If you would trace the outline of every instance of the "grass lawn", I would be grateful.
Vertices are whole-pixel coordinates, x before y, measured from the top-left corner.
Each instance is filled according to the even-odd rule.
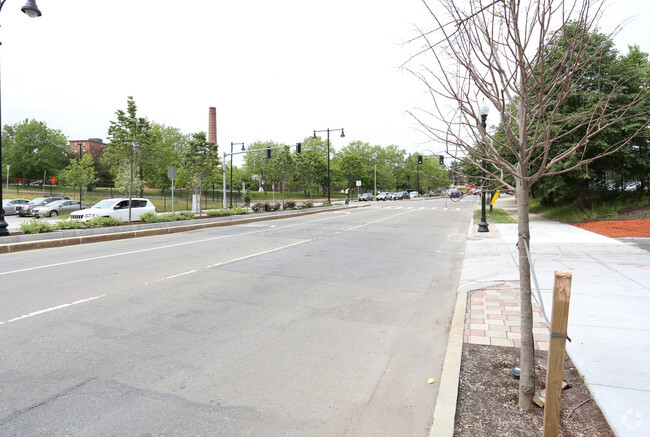
[[[517,221],[508,215],[504,210],[499,208],[494,208],[490,213],[489,207],[486,207],[486,219],[488,223],[517,223]],[[474,220],[480,220],[481,216],[481,209],[476,209],[474,212]]]

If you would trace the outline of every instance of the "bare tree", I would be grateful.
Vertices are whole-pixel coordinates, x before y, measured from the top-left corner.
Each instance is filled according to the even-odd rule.
[[[535,389],[530,268],[524,243],[530,244],[529,221],[529,190],[540,177],[566,172],[614,152],[647,129],[647,122],[636,124],[637,128],[596,153],[587,154],[590,139],[624,120],[649,115],[638,109],[648,95],[646,86],[640,87],[631,99],[622,104],[611,99],[627,83],[606,83],[599,73],[605,45],[595,46],[593,35],[603,10],[604,0],[555,1],[551,0],[440,0],[436,2],[423,0],[433,20],[433,29],[419,31],[419,36],[410,41],[420,47],[406,67],[425,83],[433,102],[433,108],[412,113],[433,141],[446,144],[448,153],[455,158],[480,168],[487,162],[485,179],[515,190],[518,210],[519,262],[521,297],[521,374],[518,406],[524,410],[531,406]],[[566,112],[566,101],[586,82],[590,82],[592,104],[578,113]],[[500,126],[499,133],[483,126],[480,107],[483,102],[496,109]],[[514,177],[514,188],[508,181],[507,175]],[[420,65],[412,67],[416,59]]]

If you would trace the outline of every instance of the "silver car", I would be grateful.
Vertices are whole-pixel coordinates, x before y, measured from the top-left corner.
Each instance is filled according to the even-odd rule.
[[[66,200],[70,198],[63,196],[58,196],[54,197],[50,196],[48,197],[39,197],[34,199],[23,205],[17,205],[16,210],[19,216],[23,217],[32,215],[32,210],[37,207],[45,205],[53,201],[58,200]]]
[[[26,204],[30,201],[27,199],[3,199],[2,204],[2,215],[9,215],[16,214],[16,205],[22,205]]]
[[[78,210],[88,208],[90,204],[84,203],[80,206],[80,201],[74,200],[57,200],[42,206],[36,207],[32,210],[32,215],[39,218],[42,217],[55,217],[59,215],[71,213]]]

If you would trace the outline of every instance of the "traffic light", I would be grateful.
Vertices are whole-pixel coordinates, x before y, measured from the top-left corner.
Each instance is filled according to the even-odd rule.
[[[418,155],[418,164],[422,164],[423,162],[423,157],[422,155]]]
[[[444,155],[440,155],[439,158],[439,163],[440,165],[444,165]]]
[[[301,154],[301,143],[299,142],[297,143],[296,144],[296,154]]]
[[[271,150],[272,149],[268,148],[266,150],[266,156],[267,154],[266,158],[268,159],[271,159]]]
[[[407,182],[410,182],[410,175],[407,175]]]

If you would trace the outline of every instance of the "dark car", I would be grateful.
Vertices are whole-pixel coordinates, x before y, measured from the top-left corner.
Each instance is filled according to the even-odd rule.
[[[462,194],[459,189],[453,188],[448,191],[450,198],[458,198],[462,197]]]
[[[396,193],[395,193],[393,197],[393,200],[399,200],[410,199],[410,196],[408,192],[406,191],[401,191]]]
[[[48,197],[39,197],[32,200],[28,203],[23,205],[16,206],[16,211],[19,216],[23,217],[32,215],[32,210],[36,207],[45,205],[56,200],[66,200],[70,198],[63,196],[50,196]]]
[[[358,200],[361,201],[372,201],[373,199],[373,195],[370,193],[362,193]]]

